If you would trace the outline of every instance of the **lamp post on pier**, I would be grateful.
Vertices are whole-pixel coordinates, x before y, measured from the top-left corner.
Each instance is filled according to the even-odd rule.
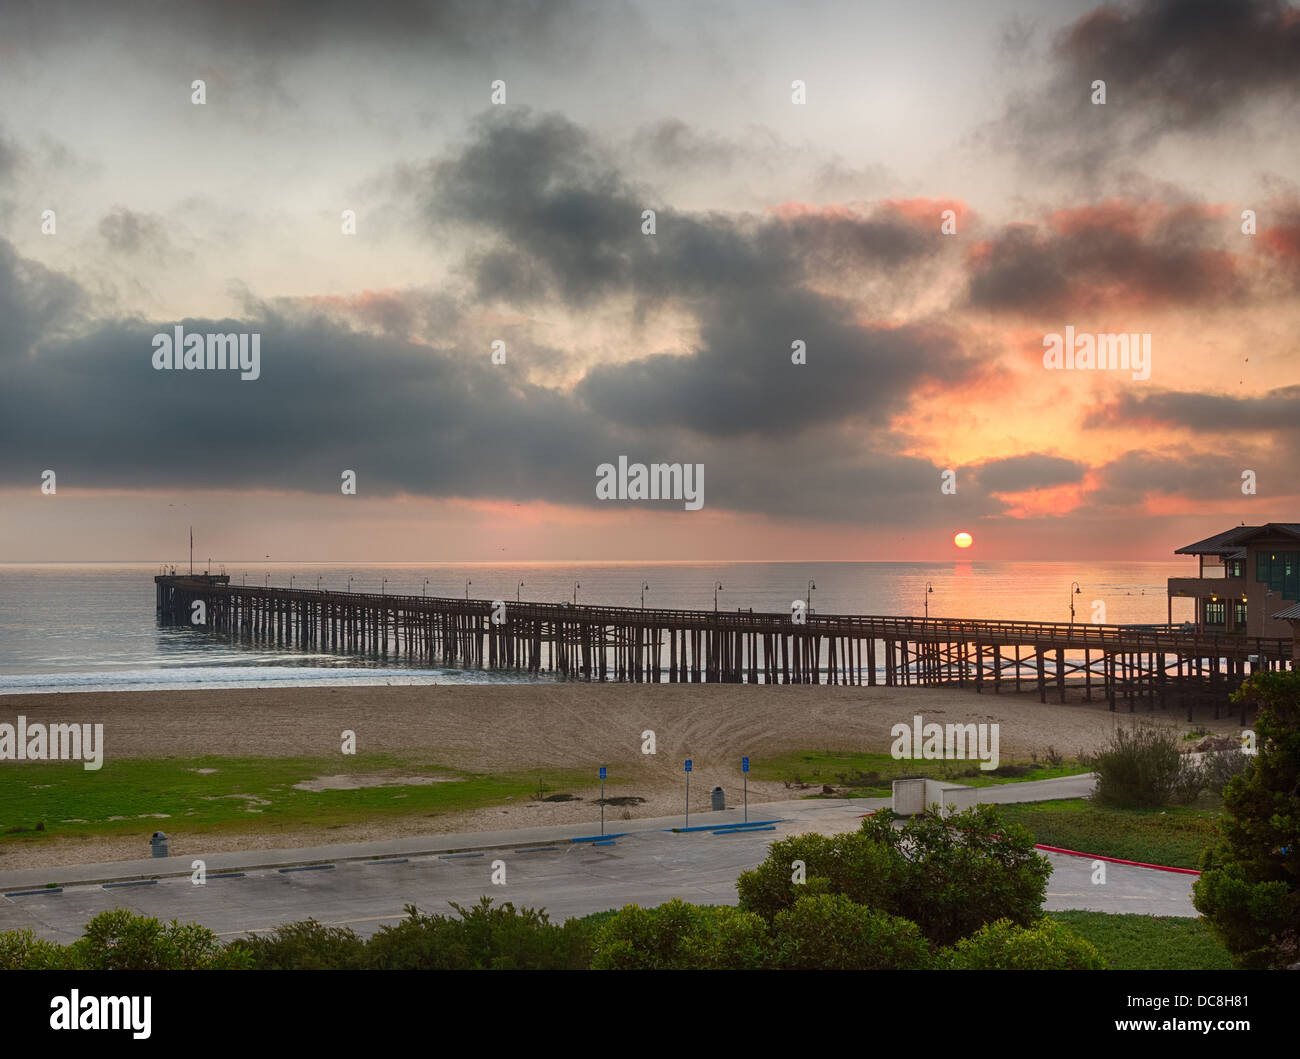
[[[809,579],[807,586],[807,600],[809,613],[813,613],[812,598],[812,594],[816,589],[815,581],[813,579]]]
[[[1081,587],[1077,581],[1071,583],[1072,592],[1070,596],[1070,625],[1073,625],[1075,618],[1075,613],[1074,596],[1081,593]]]
[[[645,594],[650,588],[647,582],[643,580],[641,584],[641,609],[645,609]]]
[[[928,621],[928,595],[933,593],[933,588],[932,583],[927,582],[925,598],[925,617]]]
[[[516,595],[517,605],[521,600],[521,590],[525,583],[524,581],[519,581],[517,587],[516,591]]]
[[[718,612],[718,594],[723,588],[721,581],[715,581],[714,586],[714,610],[715,616]]]

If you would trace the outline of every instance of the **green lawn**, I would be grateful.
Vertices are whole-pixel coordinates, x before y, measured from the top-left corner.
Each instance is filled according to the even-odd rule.
[[[1229,954],[1204,923],[1195,919],[1081,911],[1061,911],[1046,915],[1094,944],[1101,952],[1111,969],[1128,970],[1225,970],[1232,967]]]
[[[557,770],[485,775],[451,769],[429,762],[390,753],[320,758],[215,757],[117,760],[106,762],[100,771],[87,771],[77,762],[32,763],[0,769],[0,851],[14,843],[40,843],[57,836],[121,836],[182,827],[190,833],[289,831],[306,826],[338,828],[384,816],[436,816],[446,811],[533,800],[542,784],[546,794],[592,786],[589,771]],[[294,789],[294,784],[320,777],[357,773],[384,773],[405,777],[443,777],[447,782],[312,792]]]
[[[1123,810],[1099,807],[1085,799],[1067,799],[1032,803],[997,805],[997,812],[1003,820],[1024,825],[1033,833],[1037,842],[1087,853],[1176,867],[1198,869],[1202,851],[1217,841],[1216,821],[1223,812],[1217,808],[1169,807],[1162,810]]]
[[[1044,762],[1001,762],[998,771],[982,771],[977,761],[931,761],[897,760],[887,753],[868,753],[844,751],[804,750],[768,758],[756,759],[751,766],[751,775],[760,780],[786,783],[795,791],[803,783],[819,789],[823,784],[835,787],[840,797],[889,797],[894,779],[920,775],[976,787],[990,786],[1004,783],[1047,779],[1086,773],[1089,768],[1076,761],[1064,761],[1054,766]]]

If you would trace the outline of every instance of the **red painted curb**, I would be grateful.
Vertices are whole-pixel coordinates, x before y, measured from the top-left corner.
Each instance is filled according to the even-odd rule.
[[[1113,863],[1175,873],[1200,876],[1201,872],[1197,870],[1179,868],[1085,853],[1078,851],[1036,843],[1034,848],[1045,851],[1081,857]],[[872,815],[877,811],[859,814],[859,818]]]
[[[1089,854],[1072,850],[1040,844],[1035,844],[1036,849],[1062,854],[1088,858],[1113,863],[1182,874],[1201,875],[1200,871],[1133,861],[1110,857]]]

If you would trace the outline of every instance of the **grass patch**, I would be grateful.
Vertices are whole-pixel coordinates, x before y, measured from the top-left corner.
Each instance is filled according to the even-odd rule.
[[[978,761],[914,760],[896,760],[888,753],[804,750],[757,760],[751,766],[751,775],[758,780],[781,782],[792,788],[833,786],[841,797],[889,797],[894,779],[921,776],[977,787],[995,786],[1002,783],[1049,779],[1086,773],[1089,769],[1079,761],[1065,760],[1054,766],[1045,762],[1001,762],[997,771],[980,770]]]
[[[538,772],[484,774],[462,771],[397,754],[363,754],[322,758],[213,757],[109,760],[99,771],[85,771],[80,762],[42,762],[0,769],[0,850],[60,837],[147,835],[155,830],[201,833],[271,832],[309,827],[339,828],[381,817],[435,816],[448,811],[531,801],[538,788]],[[294,785],[319,776],[377,773],[405,777],[451,777],[447,782],[315,791],[295,790]],[[587,771],[557,770],[545,773],[545,782],[555,788],[589,786]]]
[[[1040,843],[1087,853],[1183,868],[1198,869],[1202,851],[1217,841],[1216,821],[1222,814],[1221,808],[1169,807],[1162,809],[1123,809],[1100,807],[1083,798],[1000,805],[996,809],[1001,819],[1026,826]]]
[[[1178,917],[1161,917],[1133,914],[1115,914],[1085,911],[1046,912],[1047,916],[1097,946],[1111,970],[1210,970],[1231,969],[1231,960],[1227,951],[1201,920]],[[618,910],[607,910],[580,918],[593,932],[615,915]]]
[[[1051,918],[1098,947],[1111,970],[1231,970],[1230,954],[1214,936],[1207,925],[1198,919],[1150,916],[1135,914],[1116,914],[1074,910],[1046,913]]]

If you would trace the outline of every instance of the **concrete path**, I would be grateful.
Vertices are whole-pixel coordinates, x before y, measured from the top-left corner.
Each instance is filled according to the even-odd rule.
[[[200,849],[160,859],[0,873],[0,931],[28,926],[41,936],[65,942],[79,938],[84,923],[102,910],[124,907],[163,919],[200,922],[222,935],[238,935],[312,917],[330,924],[346,924],[364,936],[404,917],[403,906],[413,904],[426,912],[448,912],[448,901],[471,904],[482,895],[547,910],[554,921],[633,903],[650,906],[677,897],[696,903],[736,904],[735,878],[762,861],[774,839],[812,831],[831,834],[857,829],[861,813],[889,805],[889,799],[805,799],[750,806],[749,821],[778,819],[773,830],[747,834],[675,833],[665,829],[683,826],[683,817],[608,822],[606,832],[636,828],[604,848],[569,840],[594,833],[599,827],[539,828],[422,837],[297,849],[204,854]],[[1093,885],[1089,859],[1045,853],[1054,866],[1045,908],[1195,916],[1190,899],[1191,876],[1107,864],[1105,885]],[[988,802],[1031,801],[1087,794],[1090,776],[988,788]],[[690,825],[740,823],[740,810],[692,814]],[[191,882],[193,860],[204,859],[208,878],[203,886]],[[505,867],[505,885],[493,885],[494,861]],[[63,891],[27,893],[54,881]]]

